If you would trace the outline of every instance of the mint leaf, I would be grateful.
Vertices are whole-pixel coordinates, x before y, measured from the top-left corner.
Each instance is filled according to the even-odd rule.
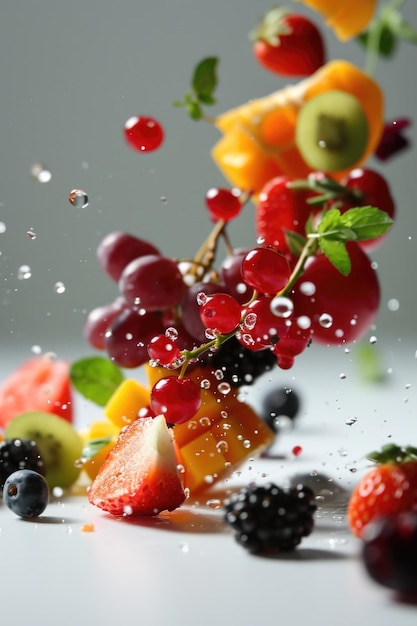
[[[217,73],[218,57],[207,57],[198,63],[193,72],[190,90],[186,92],[182,101],[175,101],[171,104],[176,107],[185,107],[191,119],[198,121],[204,117],[202,105],[208,106],[216,104],[216,100],[214,94],[218,82],[217,77]]]
[[[294,231],[289,230],[285,230],[285,238],[288,246],[292,254],[299,257],[301,253],[306,244],[306,238],[300,234]]]
[[[330,239],[334,241],[345,241],[358,239],[357,238],[354,230],[344,223],[343,218],[339,209],[333,208],[326,212],[325,212],[321,221],[318,226],[317,230],[321,238]]]
[[[319,246],[330,262],[340,273],[346,276],[351,272],[351,261],[344,242],[324,237],[319,239]]]
[[[191,86],[197,97],[202,102],[208,97],[213,98],[213,93],[217,86],[217,76],[216,72],[218,63],[218,57],[208,57],[199,62],[194,70]],[[213,99],[211,103],[212,105],[215,101]]]
[[[356,240],[361,241],[377,238],[385,233],[393,225],[393,220],[389,217],[387,213],[375,207],[368,206],[353,208],[348,210],[342,214],[340,219],[341,223],[344,227],[353,231],[355,235]]]
[[[83,448],[82,455],[82,459],[89,460],[98,454],[99,451],[112,441],[113,437],[109,436],[107,437],[101,438],[88,441],[86,446]]]
[[[111,361],[103,357],[87,357],[73,363],[70,369],[70,378],[73,385],[77,391],[87,399],[100,406],[105,406],[113,393],[125,378],[120,369]]]

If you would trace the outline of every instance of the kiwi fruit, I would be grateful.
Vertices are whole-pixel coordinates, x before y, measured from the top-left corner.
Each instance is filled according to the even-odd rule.
[[[66,488],[72,485],[78,478],[81,468],[76,466],[76,461],[80,459],[82,455],[83,444],[80,436],[71,424],[65,419],[53,414],[39,411],[31,411],[20,414],[11,420],[5,430],[5,439],[21,438],[35,441],[38,447],[44,463],[44,473],[50,489],[57,487]]]
[[[359,100],[351,94],[341,90],[329,90],[314,97],[303,105],[300,110],[297,121],[295,137],[297,147],[308,166],[317,171],[334,172],[341,171],[354,165],[363,155],[368,141],[368,122]]]

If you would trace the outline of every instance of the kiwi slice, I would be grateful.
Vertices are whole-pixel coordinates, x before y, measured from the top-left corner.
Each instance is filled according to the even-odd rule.
[[[307,102],[301,107],[297,121],[296,130],[296,144],[303,158],[311,168],[318,171],[333,172],[343,170],[352,166],[363,156],[368,140],[368,123],[362,107],[358,99],[349,93],[337,90],[330,90],[316,96]]]
[[[20,414],[11,420],[5,430],[5,439],[17,438],[34,440],[38,446],[45,466],[45,477],[51,490],[55,487],[67,488],[75,482],[80,472],[80,468],[76,466],[76,461],[80,459],[82,455],[83,444],[80,436],[71,424],[66,420],[54,414],[38,411],[33,411]]]

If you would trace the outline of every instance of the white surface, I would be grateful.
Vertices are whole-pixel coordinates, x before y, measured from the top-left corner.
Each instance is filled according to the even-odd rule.
[[[360,542],[351,536],[346,525],[345,506],[349,490],[368,466],[362,455],[387,442],[416,443],[416,373],[415,344],[414,339],[377,344],[385,369],[390,372],[384,385],[364,384],[357,376],[354,356],[341,350],[328,351],[312,347],[290,372],[276,372],[272,380],[291,384],[300,393],[303,403],[297,426],[279,437],[269,459],[252,460],[243,471],[225,484],[226,488],[253,481],[274,480],[280,484],[299,473],[326,475],[326,482],[317,482],[316,494],[324,487],[328,493],[318,500],[315,530],[293,554],[272,559],[250,556],[238,545],[222,522],[221,511],[206,505],[207,495],[197,504],[188,504],[170,515],[134,521],[113,519],[88,504],[85,497],[63,498],[50,504],[43,517],[35,522],[21,520],[0,505],[0,595],[3,624],[13,626],[78,626],[151,623],[155,626],[174,624],[207,626],[218,625],[260,626],[279,623],[326,625],[364,625],[416,626],[417,606],[400,602],[391,592],[373,583],[364,572],[360,559]],[[78,421],[83,424],[96,416],[97,410],[78,398]],[[255,402],[272,383],[267,376],[248,397]],[[295,444],[303,446],[301,457],[294,458],[290,452]],[[83,523],[94,523],[94,533],[82,532]],[[353,426],[346,426],[346,419],[353,416],[359,419]]]

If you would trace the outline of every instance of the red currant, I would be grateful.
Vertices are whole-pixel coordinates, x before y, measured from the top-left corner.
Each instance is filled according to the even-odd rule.
[[[288,328],[286,319],[275,315],[271,308],[272,298],[265,296],[253,301],[245,310],[245,318],[240,332],[238,336],[239,342],[248,349],[255,351],[274,346],[287,332]]]
[[[217,293],[207,299],[205,303],[201,305],[200,310],[201,319],[206,328],[214,330],[222,334],[228,333],[234,330],[239,323],[241,318],[241,308],[237,301],[230,295],[223,293]]]
[[[217,188],[212,188],[207,192],[205,200],[207,208],[213,221],[222,220],[228,221],[237,217],[242,209],[242,203],[240,199],[241,194],[240,190],[235,188],[231,189]]]
[[[152,117],[142,116],[133,116],[126,121],[124,128],[124,135],[126,140],[130,147],[137,151],[144,152],[150,152],[160,147],[164,139],[164,132],[160,123]]]
[[[282,290],[287,284],[291,273],[290,265],[286,257],[274,249],[261,247],[251,250],[244,258],[242,264],[242,274],[244,281],[254,289],[262,293],[269,294],[275,294]]]
[[[288,326],[286,334],[280,340],[272,349],[277,359],[278,366],[282,369],[290,369],[294,363],[294,357],[302,353],[309,344],[311,336],[311,331],[310,327],[304,328],[299,325],[295,319],[293,319]]]
[[[162,413],[165,417],[167,422],[173,424],[179,424],[185,422],[195,415],[201,405],[201,396],[199,387],[189,378],[179,378],[175,376],[168,376],[157,381],[152,390],[150,398],[152,411],[157,415]]]
[[[164,334],[160,334],[152,338],[147,348],[150,358],[156,363],[166,366],[171,366],[180,361],[181,357],[181,351],[175,342]]]

